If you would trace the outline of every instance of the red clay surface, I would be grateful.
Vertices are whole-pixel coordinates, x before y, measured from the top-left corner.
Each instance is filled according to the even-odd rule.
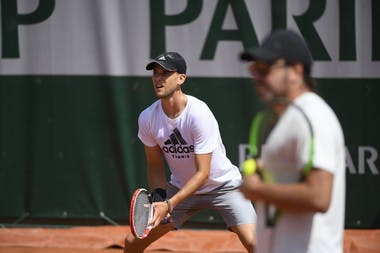
[[[129,229],[127,226],[93,226],[89,227],[55,228],[0,228],[0,253],[67,253],[71,252],[84,253],[111,253],[122,252],[124,238]],[[146,252],[153,253],[163,252],[186,253],[192,252],[193,253],[207,252],[218,253],[240,253],[245,252],[236,235],[226,230],[194,230],[185,229],[171,232],[167,235],[151,245]],[[380,230],[345,230],[344,253],[380,253]]]

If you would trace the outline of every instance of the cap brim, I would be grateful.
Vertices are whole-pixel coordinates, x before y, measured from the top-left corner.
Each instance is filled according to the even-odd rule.
[[[272,62],[276,61],[279,57],[272,52],[273,51],[268,50],[265,48],[254,48],[256,49],[251,49],[243,52],[240,56],[240,59],[246,61],[257,61]]]
[[[172,66],[168,66],[170,65],[166,63],[168,62],[155,61],[153,61],[149,63],[146,66],[146,70],[150,70],[154,69],[154,65],[157,64],[161,66],[163,68],[168,71],[176,71],[178,70],[174,67]]]

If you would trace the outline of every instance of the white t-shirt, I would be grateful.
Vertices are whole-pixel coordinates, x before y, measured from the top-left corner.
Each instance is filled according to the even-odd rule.
[[[220,134],[218,124],[214,116],[206,104],[202,101],[190,95],[186,95],[187,99],[186,107],[178,117],[174,119],[167,117],[162,108],[160,99],[158,100],[141,113],[138,120],[139,126],[138,136],[144,145],[152,147],[159,145],[165,157],[171,172],[170,183],[181,189],[191,177],[195,174],[196,168],[194,154],[201,154],[212,153],[210,172],[208,180],[195,194],[199,194],[206,193],[224,184],[229,181],[241,180],[241,175],[238,168],[232,164],[226,156],[226,152]]]
[[[258,203],[256,207],[258,219],[257,228],[257,253],[281,253],[285,252],[294,253],[341,253],[343,248],[344,215],[345,205],[345,151],[343,131],[335,114],[325,101],[314,93],[308,92],[297,98],[294,103],[302,109],[310,120],[314,133],[314,151],[313,166],[330,172],[334,175],[332,197],[328,211],[324,213],[298,213],[282,212],[276,224],[272,228],[265,225],[269,208],[262,203]],[[297,182],[300,178],[300,173],[304,168],[310,154],[309,150],[310,138],[307,124],[298,110],[290,105],[281,117],[268,138],[262,149],[262,158],[265,165],[265,169],[269,171],[275,181],[282,184]]]

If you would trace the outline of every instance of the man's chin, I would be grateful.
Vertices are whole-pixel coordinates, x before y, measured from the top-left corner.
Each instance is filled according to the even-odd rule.
[[[159,99],[167,98],[169,96],[167,94],[161,93],[156,93],[156,97]]]

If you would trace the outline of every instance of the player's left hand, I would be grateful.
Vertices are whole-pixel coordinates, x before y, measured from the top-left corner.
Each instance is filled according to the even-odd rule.
[[[168,219],[170,215],[169,213],[168,206],[166,202],[155,202],[153,203],[154,207],[154,212],[152,220],[150,222],[151,225],[153,225],[153,228],[158,226],[160,223],[166,219]]]

